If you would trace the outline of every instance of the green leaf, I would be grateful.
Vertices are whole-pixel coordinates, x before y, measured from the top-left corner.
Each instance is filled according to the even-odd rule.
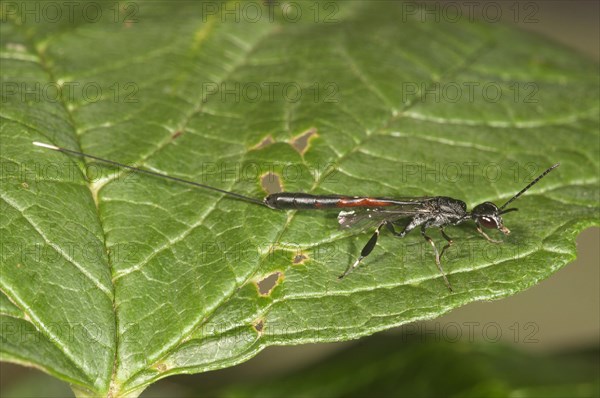
[[[202,372],[242,363],[266,346],[352,339],[419,319],[432,318],[469,302],[512,295],[547,277],[576,257],[574,238],[585,227],[598,224],[598,121],[599,99],[597,65],[537,37],[499,25],[491,26],[467,21],[424,23],[400,4],[349,2],[302,3],[301,17],[295,22],[288,6],[259,5],[264,15],[255,21],[248,12],[237,20],[223,9],[239,3],[141,2],[104,5],[96,21],[91,13],[37,21],[22,10],[3,11],[7,21],[1,25],[2,98],[1,277],[2,359],[36,367],[71,383],[77,395],[136,396],[150,383],[173,374]],[[446,195],[464,200],[469,208],[488,199],[503,203],[547,167],[559,161],[562,165],[517,201],[520,212],[507,214],[504,220],[513,233],[500,245],[491,245],[474,232],[473,224],[447,229],[456,243],[444,256],[444,267],[456,292],[447,291],[434,264],[431,248],[416,231],[400,240],[383,233],[376,249],[355,272],[341,282],[336,279],[356,258],[371,233],[339,232],[334,214],[322,212],[279,212],[188,186],[103,166],[32,146],[32,140],[51,143],[260,198],[269,179],[287,191],[387,196]],[[442,237],[432,229],[431,235],[441,248]],[[51,89],[62,87],[57,98]]]

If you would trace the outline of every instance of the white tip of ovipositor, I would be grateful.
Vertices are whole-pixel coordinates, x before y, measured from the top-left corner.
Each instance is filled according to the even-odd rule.
[[[35,142],[32,142],[33,145],[50,149],[58,151],[60,150],[60,148],[56,146],[44,143],[33,141]]]

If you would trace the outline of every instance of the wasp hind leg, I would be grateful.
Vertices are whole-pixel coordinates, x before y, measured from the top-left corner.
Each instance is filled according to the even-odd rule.
[[[415,217],[411,219],[411,220],[404,228],[401,232],[396,232],[395,228],[391,222],[386,222],[386,226],[391,233],[395,236],[399,238],[402,238],[412,230],[418,226],[423,224],[427,219],[419,217]]]
[[[385,226],[395,236],[399,238],[403,237],[413,229],[422,224],[427,220],[420,217],[414,217],[404,229],[400,232],[396,232],[392,223],[388,221],[381,222],[370,239],[367,243],[363,248],[359,257],[343,274],[338,277],[338,279],[342,279],[350,273],[356,268],[357,268],[361,261],[370,254],[376,245],[379,236],[382,228]]]
[[[382,228],[385,225],[391,225],[386,220],[379,225],[372,236],[367,243],[363,248],[360,255],[353,265],[347,268],[347,269],[343,274],[338,277],[338,279],[342,279],[350,273],[356,268],[357,268],[361,261],[370,254],[376,245],[379,236]]]

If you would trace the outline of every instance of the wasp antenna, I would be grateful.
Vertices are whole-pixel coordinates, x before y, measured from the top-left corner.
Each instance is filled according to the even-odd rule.
[[[534,185],[546,175],[551,171],[556,168],[561,164],[557,163],[545,170],[545,171],[531,182],[524,188],[515,195],[505,203],[498,209],[503,210],[506,206],[515,200]]]
[[[207,185],[191,181],[144,169],[128,165],[118,162],[77,151],[56,146],[49,144],[33,141],[33,145],[61,152],[71,155],[93,159],[105,163],[139,172],[157,177],[163,178],[214,191],[249,202],[261,205],[262,206],[267,206],[263,201],[233,192],[221,189]]]

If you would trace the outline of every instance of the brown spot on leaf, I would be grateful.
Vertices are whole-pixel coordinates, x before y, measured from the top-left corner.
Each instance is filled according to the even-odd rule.
[[[174,132],[171,137],[173,140],[178,138],[179,137],[183,134],[183,131],[179,130],[175,132]]]
[[[264,322],[262,319],[255,322],[253,326],[255,330],[259,333],[261,333],[263,330],[264,326]]]
[[[277,284],[279,283],[282,278],[283,274],[279,271],[271,274],[265,277],[256,283],[258,291],[260,295],[265,296],[269,295]]]
[[[269,172],[264,174],[261,178],[261,185],[264,190],[269,194],[281,192],[283,190],[280,177],[274,173]]]
[[[301,253],[299,253],[295,255],[293,260],[293,264],[296,265],[304,263],[305,260],[309,258],[308,257]]]
[[[21,186],[25,189],[29,189],[29,184],[26,182],[22,182]]]
[[[271,135],[269,135],[265,137],[259,143],[252,147],[251,148],[251,149],[256,150],[261,149],[270,145],[274,143],[275,142]]]
[[[311,138],[318,136],[317,129],[313,127],[300,134],[292,139],[290,142],[293,148],[303,155],[307,151]]]

